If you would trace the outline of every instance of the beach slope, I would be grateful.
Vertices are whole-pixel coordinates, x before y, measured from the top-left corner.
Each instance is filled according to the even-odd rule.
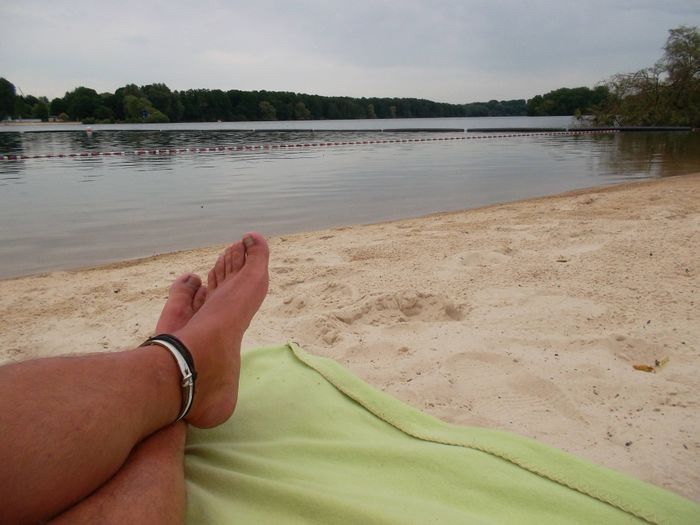
[[[421,218],[271,238],[271,283],[269,295],[244,342],[247,347],[296,340],[309,352],[334,358],[364,380],[415,407],[452,423],[502,429],[528,436],[700,501],[700,300],[700,178],[700,174],[622,185]],[[135,345],[151,334],[171,280],[189,269],[205,275],[221,247],[212,247],[99,267],[0,281],[0,361],[75,352],[108,351]]]

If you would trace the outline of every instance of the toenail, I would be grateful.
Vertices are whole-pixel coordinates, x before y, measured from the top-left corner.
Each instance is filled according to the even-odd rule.
[[[246,236],[243,238],[243,242],[246,247],[249,248],[254,245],[254,240],[252,236]]]

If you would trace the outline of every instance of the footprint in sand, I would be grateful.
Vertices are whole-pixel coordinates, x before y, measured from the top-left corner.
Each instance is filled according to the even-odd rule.
[[[298,325],[300,334],[304,334],[304,340],[300,341],[302,345],[307,341],[327,346],[333,346],[342,340],[341,334],[344,324],[332,315],[327,314],[325,315],[319,315],[309,318],[301,320]]]
[[[617,358],[632,365],[637,364],[644,364],[653,365],[655,361],[665,358],[665,351],[657,345],[650,343],[643,339],[627,337],[622,335],[614,335],[599,341],[600,344],[609,351]]]
[[[509,248],[504,248],[501,252],[497,251],[470,251],[458,254],[454,258],[458,265],[463,266],[471,267],[488,266],[492,266],[496,264],[501,264],[509,262],[512,258],[513,250]]]
[[[376,326],[381,325],[389,325],[409,320],[426,321],[458,321],[464,318],[465,305],[456,305],[451,301],[443,296],[411,291],[406,291],[390,294],[382,294],[366,297],[353,306],[338,310],[333,313],[337,319],[348,325],[352,325],[359,322]]]
[[[603,315],[607,310],[607,305],[586,299],[555,293],[549,290],[523,287],[494,287],[475,292],[472,302],[480,308],[491,323],[506,322],[516,323],[520,320],[532,327],[540,321],[547,321],[555,317],[561,319],[564,324],[575,326],[578,322]]]
[[[454,279],[455,275],[460,275],[467,271],[474,269],[487,269],[500,268],[512,262],[516,251],[508,245],[504,245],[501,249],[488,251],[486,250],[468,250],[451,255],[441,262],[440,266],[435,269],[435,274],[447,280]]]
[[[282,300],[281,304],[272,309],[273,313],[281,317],[295,317],[304,312],[305,309],[309,308],[308,300],[306,296],[287,296]]]
[[[306,311],[311,311],[318,306],[322,306],[322,310],[327,311],[341,305],[350,304],[355,293],[354,289],[343,283],[331,281],[310,287],[304,287],[304,294],[294,294],[285,296],[279,305],[271,310],[277,315],[283,317],[296,317]]]
[[[524,371],[512,376],[512,358],[494,353],[482,352],[464,352],[451,356],[445,360],[442,368],[449,372],[455,383],[464,382],[469,392],[478,392],[478,397],[472,400],[476,411],[482,414],[489,414],[494,420],[501,420],[511,417],[511,412],[527,413],[537,427],[537,419],[545,419],[541,414],[554,410],[563,417],[580,423],[585,422],[585,418],[573,403],[568,400],[564,391],[552,381]]]

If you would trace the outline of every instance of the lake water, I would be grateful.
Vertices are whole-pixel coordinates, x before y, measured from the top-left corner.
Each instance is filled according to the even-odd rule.
[[[392,128],[574,127],[571,117],[438,119],[241,123],[213,123],[141,126],[94,126],[91,138],[85,132],[85,126],[52,126],[0,127],[0,155],[40,155],[169,148],[222,147],[350,142],[354,144],[164,155],[133,155],[0,161],[0,278],[82,266],[231,241],[250,229],[270,235],[416,216],[550,194],[578,188],[700,171],[700,133],[621,133],[602,135],[489,137],[464,141],[465,133],[430,131],[404,134]],[[431,139],[459,138],[461,140],[360,144],[354,142]]]

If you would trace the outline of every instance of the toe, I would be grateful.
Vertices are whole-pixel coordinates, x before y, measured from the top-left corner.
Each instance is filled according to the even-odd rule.
[[[214,270],[216,277],[217,283],[222,283],[225,278],[225,258],[223,253],[218,258],[214,266]]]
[[[246,261],[246,267],[251,266],[267,268],[269,257],[269,249],[266,240],[259,234],[255,232],[250,233],[246,233],[243,238],[243,244],[245,245]]]
[[[181,328],[191,317],[193,313],[193,304],[195,299],[201,288],[201,280],[197,275],[188,273],[180,276],[171,285],[168,298],[164,306],[156,328],[156,333],[169,332]]]
[[[200,277],[195,274],[191,273],[187,274],[187,278],[185,280],[184,284],[189,287],[196,292],[202,285],[202,281]]]
[[[209,272],[208,274],[207,285],[209,290],[212,291],[216,289],[218,285],[218,283],[215,271],[213,267]]]
[[[201,307],[205,303],[207,294],[207,287],[201,286],[196,292],[193,299],[192,304],[193,311],[196,313]]]
[[[230,273],[237,273],[242,268],[245,261],[245,247],[242,242],[238,241],[230,247],[231,255],[231,264]]]
[[[224,275],[228,275],[231,271],[231,248],[229,245],[229,247],[225,249],[223,254],[224,258]]]
[[[223,279],[227,278],[237,273],[243,265],[245,261],[245,248],[242,242],[239,241],[228,247],[220,257],[221,263],[218,260],[214,268],[217,284],[221,283]],[[223,268],[223,275],[222,277],[217,269],[219,266]]]
[[[169,297],[183,295],[192,297],[201,285],[201,279],[196,274],[186,273],[177,278],[170,287],[169,293]]]

